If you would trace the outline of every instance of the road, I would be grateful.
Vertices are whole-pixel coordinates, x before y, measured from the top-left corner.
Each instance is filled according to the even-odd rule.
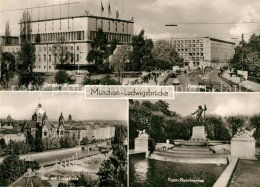
[[[213,81],[215,81],[221,83],[223,86],[221,90],[224,92],[227,91],[231,92],[229,91],[235,92],[237,89],[235,87],[231,87],[230,84],[222,80],[218,75],[218,70],[214,69],[212,70],[208,73],[205,75],[205,79],[209,79]]]
[[[218,75],[218,70],[212,69],[214,70],[211,70],[208,74],[207,73],[205,77],[212,80],[213,81],[219,82],[223,84],[225,86],[229,87],[230,85],[226,82],[221,79]]]
[[[190,83],[189,77],[187,76],[183,73],[181,75],[177,75],[178,80],[179,78],[180,83],[181,84],[177,85],[175,91],[181,91],[186,92],[184,91],[189,91],[188,86]],[[166,84],[167,85],[174,85],[172,84],[174,79],[175,78],[169,78],[169,79]]]

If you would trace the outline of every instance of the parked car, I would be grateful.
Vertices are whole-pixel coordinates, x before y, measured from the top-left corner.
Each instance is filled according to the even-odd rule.
[[[174,73],[171,73],[170,78],[176,78],[178,76]]]
[[[179,79],[178,78],[174,78],[172,84],[175,85],[179,85],[180,83]]]

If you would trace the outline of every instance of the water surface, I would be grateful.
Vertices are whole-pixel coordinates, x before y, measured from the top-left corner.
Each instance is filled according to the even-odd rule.
[[[213,186],[215,182],[224,170],[227,165],[205,164],[194,164],[178,163],[161,161],[149,159],[137,158],[130,158],[129,171],[130,174],[129,183],[131,187],[139,187],[158,186],[162,187],[167,186],[183,186],[187,187],[198,186]]]

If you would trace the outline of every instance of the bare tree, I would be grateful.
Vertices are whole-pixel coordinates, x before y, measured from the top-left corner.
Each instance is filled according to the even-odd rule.
[[[11,31],[9,25],[9,21],[6,22],[5,31],[4,42],[6,45],[10,45],[11,43],[11,37],[10,39],[11,35]]]
[[[126,67],[126,63],[129,62],[129,57],[131,50],[131,46],[126,44],[121,46],[120,46],[113,56],[112,55],[111,61],[111,65],[114,69],[114,70],[118,72],[118,80],[121,84],[122,75],[122,72],[125,71]]]
[[[28,42],[30,42],[32,29],[31,28],[31,17],[29,12],[28,11],[24,11],[22,17],[20,21],[20,31],[21,43]]]
[[[64,36],[61,36],[58,41],[55,45],[53,45],[52,49],[52,53],[55,57],[55,63],[59,63],[61,66],[61,68],[64,64],[69,63],[70,63],[69,61],[70,59],[73,63],[74,61],[74,56],[72,52],[70,52],[70,51]]]

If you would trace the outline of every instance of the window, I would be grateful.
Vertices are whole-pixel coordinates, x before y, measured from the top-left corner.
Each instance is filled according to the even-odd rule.
[[[46,47],[44,47],[44,51],[46,51]]]
[[[46,61],[46,55],[44,55],[44,61]]]
[[[49,55],[49,61],[51,61],[51,55]]]
[[[44,66],[44,69],[46,69],[46,66]]]
[[[73,62],[74,58],[73,60],[74,54],[71,54],[71,58],[70,61]]]
[[[73,46],[71,46],[71,50],[73,50]]]
[[[41,66],[39,66],[39,69],[41,69]]]
[[[77,50],[79,50],[79,46],[77,46]]]
[[[38,61],[41,61],[41,55],[38,55]]]
[[[76,57],[76,62],[79,62],[79,54],[77,54]]]
[[[49,69],[51,69],[51,66],[49,66]]]
[[[51,47],[49,47],[49,51],[51,51]]]

